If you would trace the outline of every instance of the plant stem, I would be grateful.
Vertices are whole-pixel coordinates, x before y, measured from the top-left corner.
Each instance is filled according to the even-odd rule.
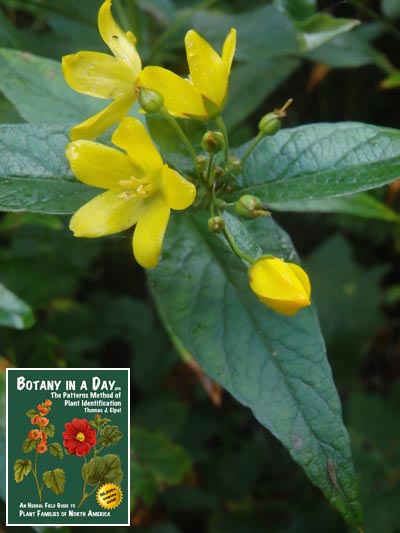
[[[37,474],[37,460],[38,454],[36,451],[34,466],[34,470],[32,470],[32,473],[34,477],[36,484],[38,492],[40,502],[42,502],[42,490],[40,486],[39,485]]]
[[[174,117],[171,116],[165,108],[161,108],[159,112],[168,122],[178,135],[179,137],[186,147],[191,156],[193,160],[194,166],[196,163],[196,153],[191,143],[179,124]]]
[[[226,164],[228,160],[229,150],[229,140],[227,130],[224,122],[221,116],[217,115],[215,118],[216,123],[224,137],[225,142],[224,149],[224,160],[225,164]]]
[[[242,164],[244,164],[244,163],[254,149],[264,137],[265,135],[263,132],[259,131],[259,133],[254,138],[249,145],[241,159]]]
[[[234,253],[241,259],[242,259],[251,265],[255,263],[255,259],[249,256],[239,249],[232,235],[227,227],[225,226],[224,230],[224,234],[230,245]]]

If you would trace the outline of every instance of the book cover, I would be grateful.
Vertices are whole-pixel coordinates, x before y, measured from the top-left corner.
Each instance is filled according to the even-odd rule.
[[[28,369],[12,368],[7,370],[7,525],[129,525],[129,404],[129,369]]]

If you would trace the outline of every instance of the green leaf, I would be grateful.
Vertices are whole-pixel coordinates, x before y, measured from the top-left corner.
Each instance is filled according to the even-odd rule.
[[[400,219],[400,215],[388,206],[366,193],[360,193],[355,195],[329,198],[325,198],[298,200],[276,203],[269,203],[268,207],[273,210],[295,212],[309,212],[338,213],[382,220],[390,222],[398,222]]]
[[[29,453],[36,448],[37,442],[28,438],[27,438],[23,441],[22,448],[25,453]]]
[[[395,18],[400,16],[400,5],[398,1],[399,0],[382,0],[381,2],[381,6],[382,10],[386,17],[391,18]]]
[[[131,447],[134,459],[137,462],[150,472],[158,484],[165,484],[172,485],[180,483],[191,468],[191,464],[190,459],[187,453],[182,447],[172,443],[170,440],[161,433],[156,432],[152,432],[134,426],[131,430]]]
[[[47,471],[43,473],[43,480],[46,486],[54,492],[54,494],[59,495],[63,493],[66,480],[65,471],[59,468],[57,468],[51,471]]]
[[[315,13],[316,9],[316,0],[273,0],[274,5],[279,9],[295,20],[302,20],[309,17]]]
[[[298,36],[300,47],[302,51],[309,51],[314,49],[331,40],[341,34],[349,31],[360,24],[359,20],[339,18],[335,18],[327,14],[318,13],[296,24],[299,31]]]
[[[49,447],[49,450],[50,454],[61,459],[63,459],[64,455],[63,449],[60,443],[51,443]]]
[[[350,525],[361,527],[362,513],[357,496],[357,486],[352,463],[348,436],[341,418],[341,405],[333,382],[314,308],[303,309],[297,316],[289,318],[276,314],[261,303],[249,289],[246,269],[220,238],[207,231],[207,216],[188,217],[180,215],[172,217],[164,245],[163,259],[157,268],[148,272],[149,285],[160,313],[179,350],[182,346],[191,353],[207,374],[230,392],[241,403],[251,408],[257,419],[275,435],[289,451],[295,461],[301,465],[312,482],[317,485]],[[269,217],[247,223],[249,238],[262,246],[263,251],[293,261],[296,256],[290,240]],[[342,493],[333,487],[327,474],[327,464],[330,459],[336,463],[338,480]]]
[[[255,60],[240,64],[233,70],[230,79],[230,84],[227,103],[224,112],[224,119],[227,127],[231,130],[245,119],[253,112],[255,112],[268,96],[292,74],[300,65],[300,61],[292,57],[286,57],[279,56],[275,57],[268,57],[262,60],[263,68],[260,70],[260,61],[256,58]],[[264,76],[267,71],[268,76]]]
[[[274,136],[261,141],[245,163],[242,182],[238,184],[239,193],[255,194],[268,203],[339,196],[375,188],[397,179],[400,174],[400,131],[359,123],[348,122],[335,124],[314,124],[281,131]]]
[[[158,487],[155,479],[147,469],[136,461],[132,461],[131,466],[131,507],[135,509],[135,501],[138,497],[147,507],[151,507],[157,498]]]
[[[21,459],[17,459],[14,465],[14,478],[17,483],[20,483],[24,478],[26,476],[30,473],[32,466],[32,464],[31,460],[27,459],[23,460]]]
[[[55,433],[55,425],[53,424],[48,424],[48,425],[42,428],[42,430],[47,436],[51,438],[54,437]]]
[[[100,438],[98,439],[98,443],[99,447],[108,447],[112,445],[116,445],[120,440],[123,436],[122,432],[118,430],[118,426],[107,426],[100,430]]]
[[[376,38],[382,31],[381,25],[372,26],[372,30],[377,30],[371,32],[371,25],[363,24],[352,31],[340,35],[328,42],[317,48],[307,52],[303,55],[310,60],[325,64],[332,67],[359,67],[365,65],[374,64],[386,72],[390,72],[393,68],[385,55],[380,52],[372,46],[369,42],[372,32],[372,38]]]
[[[27,121],[33,123],[45,123],[66,124],[79,122],[102,109],[107,105],[106,101],[79,94],[69,88],[64,79],[59,62],[49,59],[35,56],[27,52],[7,49],[0,49],[0,89],[14,105],[22,117]]]
[[[158,115],[146,114],[146,121],[148,129],[152,138],[157,144],[161,151],[165,162],[183,172],[191,172],[193,168],[193,161],[188,150],[174,129],[165,118]],[[201,122],[195,121],[181,120],[177,120],[180,126],[195,148],[200,152],[200,146],[202,138],[206,130]]]
[[[38,411],[35,409],[31,409],[29,410],[25,413],[27,417],[31,419],[38,415]]]
[[[3,155],[0,161],[0,210],[7,211],[28,211],[44,213],[72,213],[98,193],[98,189],[91,188],[79,182],[73,177],[64,153],[68,141],[68,127],[55,125],[40,126],[21,124],[19,125],[0,125],[0,149]]]
[[[383,319],[381,308],[382,293],[381,288],[382,279],[389,269],[381,263],[376,267],[363,268],[353,260],[351,248],[345,239],[338,234],[328,239],[309,256],[305,264],[312,283],[313,297],[317,307],[323,333],[337,378],[341,378],[341,383],[350,376],[355,379],[358,374],[362,358],[365,353],[366,339],[366,331],[371,335],[381,326]]]
[[[391,89],[400,87],[400,71],[397,71],[392,74],[383,80],[380,85],[382,89]]]
[[[0,325],[10,327],[17,329],[25,329],[31,327],[34,323],[35,319],[34,318],[33,312],[30,306],[5,287],[4,285],[0,284]]]
[[[121,464],[119,456],[112,454],[108,454],[100,457],[98,456],[92,458],[89,462],[84,464],[82,468],[82,477],[91,485],[100,485],[104,483],[114,483],[119,484],[123,478],[123,474],[121,468]]]

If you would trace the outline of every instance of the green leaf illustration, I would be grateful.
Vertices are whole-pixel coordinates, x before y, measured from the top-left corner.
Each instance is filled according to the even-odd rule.
[[[27,476],[30,472],[32,467],[32,463],[30,459],[17,459],[14,465],[14,478],[17,483],[19,483],[23,480],[24,476]]]
[[[29,417],[31,419],[38,415],[38,413],[36,409],[31,409],[29,410],[25,413],[27,417]]]
[[[42,428],[43,432],[48,436],[46,437],[54,437],[55,431],[55,425],[51,424],[48,425]]]
[[[108,447],[117,444],[123,436],[122,432],[118,430],[118,426],[107,426],[100,430],[100,437],[98,440],[98,445],[101,447]]]
[[[90,421],[90,425],[95,428],[100,429],[103,425],[107,424],[112,420],[107,418],[102,418],[100,414],[96,414],[94,417],[94,419]]]
[[[66,480],[65,471],[59,468],[57,468],[51,471],[47,471],[43,473],[43,480],[46,486],[52,490],[57,496],[63,493]]]
[[[50,454],[61,459],[63,459],[64,455],[63,449],[61,445],[58,443],[51,443],[49,447],[49,450]]]
[[[101,457],[94,457],[87,463],[82,466],[82,478],[87,481],[88,484],[93,485],[98,485],[109,482],[118,484],[122,481],[123,475],[121,468],[121,464],[119,456],[112,454],[108,454]]]
[[[37,442],[28,438],[26,438],[23,443],[22,446],[22,448],[25,453],[29,453],[34,449],[35,449]]]

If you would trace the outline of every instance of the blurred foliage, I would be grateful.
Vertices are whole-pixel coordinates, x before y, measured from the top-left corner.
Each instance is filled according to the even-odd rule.
[[[5,412],[4,368],[10,365],[25,367],[132,367],[132,523],[138,531],[157,533],[194,532],[264,533],[340,533],[348,529],[275,439],[259,425],[248,411],[225,393],[220,408],[210,401],[198,375],[180,359],[164,332],[148,293],[143,273],[132,260],[129,235],[94,241],[74,240],[65,217],[17,214],[3,216],[0,223],[0,408]],[[192,26],[218,46],[231,25],[238,29],[239,43],[225,117],[238,145],[255,132],[259,117],[293,96],[295,100],[286,125],[357,119],[382,126],[400,127],[399,51],[400,43],[400,9],[398,0],[351,0],[342,3],[331,0],[216,1],[192,2],[181,0],[113,0],[119,22],[136,33],[143,62],[160,63],[186,74],[181,37]],[[386,221],[373,220],[371,200],[341,208],[343,215],[277,213],[277,220],[289,231],[309,270],[322,328],[351,439],[369,533],[395,533],[400,531],[398,504],[400,496],[400,300],[399,277],[400,230],[395,212],[400,205],[396,182],[372,197],[384,203]],[[81,49],[106,51],[97,33],[96,20],[100,0],[0,0],[0,47],[21,51],[13,53],[20,62],[26,52],[48,58],[46,93],[36,84],[35,58],[25,71],[25,81],[15,80],[6,54],[0,51],[0,123],[44,121],[47,99],[66,92],[59,71],[53,71],[61,56]],[[75,96],[72,112],[64,100],[60,104],[60,122],[74,121],[87,102]],[[5,418],[0,416],[0,480],[5,480]],[[12,103],[21,95],[37,102],[20,115]],[[1,518],[4,523],[5,484],[0,482]],[[350,215],[358,210],[368,209],[362,220]],[[320,205],[315,211],[341,211]]]

